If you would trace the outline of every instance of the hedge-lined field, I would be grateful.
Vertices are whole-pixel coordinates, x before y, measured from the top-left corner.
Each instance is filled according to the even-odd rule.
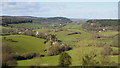
[[[44,39],[36,38],[31,36],[19,35],[11,35],[7,36],[2,36],[5,37],[6,37],[7,40],[4,40],[3,38],[3,45],[5,43],[6,44],[10,44],[7,46],[10,46],[13,51],[13,52],[18,53],[22,53],[35,52],[42,54],[44,54],[44,50],[45,46],[44,42],[45,40]],[[9,39],[12,39],[12,41],[9,41]]]

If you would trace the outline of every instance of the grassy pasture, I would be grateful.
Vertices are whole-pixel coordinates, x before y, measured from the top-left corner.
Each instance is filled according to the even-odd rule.
[[[120,56],[109,56],[110,60],[113,62],[120,63],[119,60],[120,62],[119,58]]]
[[[114,40],[112,39],[101,39],[98,41],[105,43],[110,43]]]
[[[112,47],[113,52],[115,52],[120,53],[119,50],[120,52],[120,48],[116,47]]]
[[[10,31],[11,33],[11,31],[16,29],[14,28],[8,27],[0,26],[0,30],[2,31],[2,34],[9,34]]]
[[[98,34],[101,36],[107,37],[111,37],[119,33],[118,32],[118,31],[109,30],[105,32],[99,32]],[[101,42],[108,43],[112,43],[114,41],[118,39],[119,38],[102,38],[98,40]]]
[[[85,39],[87,38],[85,37],[90,38],[90,34],[85,32],[81,32],[81,34],[68,35],[66,34],[72,33],[74,32],[66,31],[62,31],[60,32],[56,32],[57,36],[58,39],[62,41],[64,42],[62,43],[71,44],[69,45],[74,45],[78,43],[79,41],[83,41]]]
[[[66,52],[72,57],[72,65],[69,66],[81,66],[82,64],[82,59],[85,55],[89,55],[89,56],[94,54],[98,54],[97,55],[96,59],[95,57],[94,60],[99,61],[103,60],[103,59],[100,55],[100,54],[103,49],[102,47],[95,47],[93,46],[89,47],[82,47],[76,48],[72,50]],[[59,55],[55,56],[51,56],[41,57],[42,58],[39,57],[27,60],[18,61],[18,66],[32,66],[30,65],[39,66],[55,66],[59,65]],[[108,60],[111,62],[115,62],[118,63],[118,56],[108,56]]]
[[[31,36],[19,35],[11,35],[7,36],[2,36],[5,37],[8,39],[11,39],[15,41],[17,42],[15,42],[7,41],[3,39],[3,43],[5,43],[12,48],[13,52],[19,53],[32,52],[36,52],[41,54],[45,54],[44,53],[45,44],[43,43],[45,40],[37,38]]]
[[[113,36],[119,33],[117,32],[119,31],[115,31],[109,30],[105,32],[99,32],[98,34],[101,36]]]
[[[16,61],[18,62],[18,66],[33,66],[31,65],[36,66],[57,66],[59,63],[59,55],[55,56],[51,56],[41,57],[37,57],[32,59],[26,60]]]
[[[8,25],[14,27],[19,28],[40,28],[45,26],[49,26],[48,25],[36,23],[22,23],[18,24],[10,24]]]
[[[64,29],[77,29],[82,30],[82,24],[72,24],[62,27]]]
[[[112,47],[113,50],[119,50],[120,48],[116,47]]]
[[[37,29],[33,31],[36,31],[46,33],[54,33],[52,34],[56,33],[54,31],[59,29],[51,29],[45,28],[43,29]]]

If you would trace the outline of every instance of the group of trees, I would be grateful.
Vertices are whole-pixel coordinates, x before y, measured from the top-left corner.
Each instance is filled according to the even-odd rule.
[[[71,56],[67,53],[66,52],[62,52],[60,55],[59,62],[59,66],[66,67],[72,64],[72,60]]]
[[[118,64],[118,63],[111,61],[110,60],[109,56],[107,55],[111,52],[109,50],[111,49],[107,48],[109,49],[105,50],[110,52],[106,52],[105,54],[103,53],[102,55],[98,55],[93,52],[90,54],[85,54],[87,55],[83,56],[82,61],[82,65],[85,66],[117,66]],[[102,59],[97,60],[96,58],[98,58],[98,57]],[[105,52],[105,51],[104,50],[104,52]]]
[[[86,24],[85,22],[82,26],[83,28],[89,31],[98,31],[102,29],[100,26],[102,25],[98,23],[92,23],[92,24],[88,22]]]
[[[112,67],[113,66],[117,66],[118,64],[114,62],[111,62],[109,58],[109,57],[106,56],[102,57],[101,57],[100,61],[97,61],[95,58],[95,56],[92,57],[88,55],[87,55],[83,57],[83,64],[81,65],[86,66],[108,66]]]
[[[71,48],[69,45],[65,44],[62,43],[57,40],[56,35],[52,34],[48,35],[46,43],[46,48],[45,52],[46,50],[46,55],[50,56],[57,55],[64,51],[70,50]]]
[[[60,54],[60,53],[71,49],[71,47],[69,45],[65,44],[62,45],[61,43],[57,42],[48,41],[46,44],[46,51],[45,49],[46,55],[51,56]]]
[[[5,45],[3,45],[2,48],[2,68],[11,68],[8,66],[16,66],[17,64],[15,57],[14,59],[15,54],[14,54],[9,46]]]
[[[114,19],[102,19],[100,20],[96,19],[94,20],[89,20],[85,23],[82,25],[84,29],[86,29],[90,31],[100,31],[104,29],[105,28],[107,30],[119,30],[118,27],[120,26],[117,19],[112,20]]]
[[[24,17],[12,16],[4,16],[0,17],[2,18],[1,24],[0,25],[7,26],[9,25],[7,24],[12,24],[25,23],[32,23],[32,19],[30,18]]]
[[[93,55],[85,55],[82,60],[83,61],[82,64],[84,66],[93,66],[99,64],[97,63],[100,63],[93,59],[96,57],[96,54],[91,54]]]

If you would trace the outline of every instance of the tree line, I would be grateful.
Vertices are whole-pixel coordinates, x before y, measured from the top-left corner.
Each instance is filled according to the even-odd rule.
[[[64,24],[73,22],[69,19],[64,17],[56,17],[44,18],[36,17],[22,16],[1,16],[0,18],[1,18],[0,22],[1,21],[0,25],[7,26],[9,25],[7,24],[12,24],[25,23],[45,23],[49,24],[54,23],[61,23]]]
[[[103,19],[97,20],[98,19],[94,20],[89,20],[86,22],[94,23],[98,23],[102,25],[100,26],[116,26],[120,25],[120,24],[119,24],[117,19]]]

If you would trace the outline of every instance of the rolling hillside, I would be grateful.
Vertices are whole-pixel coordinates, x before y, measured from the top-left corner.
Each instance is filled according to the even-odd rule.
[[[45,46],[44,42],[45,40],[37,38],[31,36],[19,35],[11,35],[7,36],[4,36],[1,38],[6,37],[7,40],[3,39],[3,45],[5,43],[6,44],[10,44],[7,46],[10,46],[13,52],[18,53],[20,53],[21,55],[21,53],[34,52],[42,54],[44,54],[44,50]],[[8,40],[11,39],[12,39],[12,41]]]

